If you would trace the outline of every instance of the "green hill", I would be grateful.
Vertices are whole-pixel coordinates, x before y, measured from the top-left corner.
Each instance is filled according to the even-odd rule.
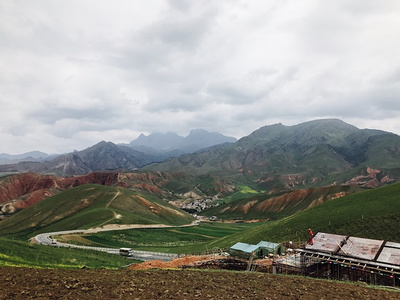
[[[326,187],[303,189],[294,190],[289,192],[283,192],[276,194],[260,194],[240,199],[205,210],[198,214],[209,216],[216,216],[221,219],[242,219],[246,220],[253,219],[264,219],[275,220],[292,215],[301,211],[335,198],[365,190],[357,186],[347,186],[336,185]]]
[[[121,188],[92,184],[84,185],[59,193],[23,210],[0,222],[0,235],[5,235],[32,236],[38,233],[65,230],[80,229],[84,229],[101,226],[108,224],[162,224],[179,225],[189,223],[193,221],[193,217],[169,204],[156,195],[142,191],[138,192],[133,190]]]
[[[350,195],[342,198],[334,199],[294,215],[283,219],[271,222],[266,222],[259,226],[224,238],[218,241],[214,241],[210,246],[228,247],[239,241],[250,243],[257,243],[261,240],[276,242],[291,241],[301,242],[307,240],[307,229],[311,227],[314,232],[325,232],[355,236],[376,239],[382,239],[396,242],[400,242],[400,231],[399,227],[400,219],[400,183],[390,185]]]
[[[400,136],[377,130],[359,129],[338,119],[326,119],[307,122],[292,126],[285,126],[281,124],[265,126],[257,130],[233,144],[223,145],[201,152],[185,155],[156,164],[148,165],[145,169],[161,171],[187,172],[191,174],[211,174],[237,182],[246,184],[250,182],[256,183],[255,189],[260,190],[281,189],[291,187],[313,187],[338,183],[344,183],[348,180],[347,176],[352,169],[362,170],[369,167],[387,171],[394,168],[400,168],[399,152],[400,142]],[[375,187],[387,182],[377,181]],[[400,177],[394,177],[391,181],[399,181]]]

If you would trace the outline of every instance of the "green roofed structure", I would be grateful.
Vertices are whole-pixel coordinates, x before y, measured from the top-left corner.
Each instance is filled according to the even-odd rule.
[[[245,258],[249,258],[254,252],[254,258],[262,258],[271,254],[276,255],[280,255],[284,254],[285,250],[284,246],[280,244],[269,242],[261,241],[256,245],[238,242],[229,249],[231,255]]]
[[[231,247],[230,247],[229,251],[231,255],[246,258],[250,258],[250,257],[254,251],[254,256],[257,257],[259,256],[259,246],[255,245],[238,242],[236,244]]]
[[[269,254],[278,255],[283,255],[285,252],[285,247],[282,245],[277,243],[262,241],[260,241],[257,245],[259,248],[259,252],[261,257],[268,256]]]

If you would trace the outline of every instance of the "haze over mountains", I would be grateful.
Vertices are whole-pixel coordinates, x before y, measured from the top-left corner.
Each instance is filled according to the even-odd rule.
[[[336,182],[345,183],[358,175],[360,181],[367,185],[374,186],[397,180],[397,174],[400,167],[400,136],[380,130],[366,129],[359,129],[338,119],[324,119],[311,121],[292,126],[278,124],[265,126],[234,143],[233,139],[217,133],[210,133],[203,130],[193,130],[188,137],[183,138],[173,133],[142,135],[128,145],[116,145],[110,142],[101,142],[84,150],[62,155],[52,160],[43,162],[25,162],[0,166],[0,172],[34,172],[66,176],[86,174],[95,171],[130,171],[145,167],[147,171],[184,172],[196,175],[210,175],[233,180],[250,181],[261,189],[300,187],[326,185]],[[209,146],[213,147],[198,151]]]
[[[227,143],[233,143],[238,140],[235,138],[225,136],[217,132],[211,132],[201,129],[195,129],[190,131],[189,135],[185,137],[180,136],[173,132],[163,133],[153,133],[147,136],[142,134],[135,140],[131,142],[128,146],[139,151],[157,156],[158,156],[159,160],[164,160],[171,157],[176,157],[183,154],[196,152],[203,149],[217,145]]]
[[[45,153],[38,151],[32,151],[27,153],[16,155],[12,155],[5,153],[1,153],[0,156],[0,164],[19,163],[17,162],[24,161],[41,161],[45,160],[49,158],[49,155]]]
[[[182,138],[174,134],[140,136],[137,141],[132,142],[134,149],[129,145],[119,145],[103,141],[84,150],[62,155],[48,161],[36,162],[23,162],[0,166],[2,172],[29,172],[53,175],[49,177],[37,174],[25,174],[3,177],[0,183],[0,189],[4,197],[0,200],[1,213],[8,214],[68,189],[90,183],[115,186],[142,191],[171,202],[175,205],[190,210],[202,210],[214,206],[213,201],[223,199],[224,204],[217,210],[211,211],[215,215],[230,213],[233,217],[242,212],[252,216],[273,218],[274,214],[268,207],[273,203],[279,214],[295,212],[306,207],[354,192],[356,188],[346,189],[347,185],[362,188],[372,188],[400,181],[400,136],[380,130],[359,129],[338,119],[312,121],[292,126],[287,126],[280,124],[265,126],[233,143],[227,142],[227,138],[215,133],[211,135],[220,139],[221,143],[194,153],[188,153],[162,161],[159,156],[165,155],[178,145],[183,148],[179,151],[189,151],[189,144],[193,152],[196,148],[190,140],[198,142],[198,148],[208,144],[200,142],[202,136],[208,136],[207,131],[192,131],[188,138]],[[254,190],[259,196],[255,197],[241,189]],[[269,209],[265,212],[257,208],[262,206]],[[54,175],[70,177],[55,179]],[[318,187],[328,187],[318,190],[309,190]],[[292,194],[292,190],[303,190]],[[254,211],[263,213],[258,216]],[[76,176],[88,174],[91,176]]]
[[[5,165],[0,166],[0,172],[31,172],[51,174],[63,176],[80,175],[86,174],[94,171],[115,170],[134,170],[142,167],[150,163],[162,161],[168,158],[176,157],[182,154],[195,152],[212,146],[227,143],[232,143],[237,140],[232,137],[228,137],[216,132],[210,132],[200,129],[196,129],[191,131],[187,137],[182,137],[174,133],[154,133],[147,136],[141,135],[129,144],[121,144],[117,145],[111,142],[107,142],[103,141],[84,150],[50,157],[46,154],[38,151],[19,155],[0,154],[0,163]]]

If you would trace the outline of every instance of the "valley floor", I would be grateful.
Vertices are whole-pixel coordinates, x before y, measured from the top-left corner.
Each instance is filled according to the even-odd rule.
[[[0,267],[0,299],[143,299],[342,299],[400,299],[400,292],[372,288],[366,286],[298,277],[294,277],[255,273],[216,271],[175,270],[115,270],[75,269],[70,270],[62,269],[39,269],[4,267]]]

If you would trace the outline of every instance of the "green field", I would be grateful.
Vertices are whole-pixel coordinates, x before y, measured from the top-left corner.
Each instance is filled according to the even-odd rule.
[[[117,268],[125,266],[136,261],[116,255],[95,251],[67,248],[58,248],[49,246],[37,245],[26,242],[4,238],[0,238],[0,266],[36,267],[41,268],[80,268],[84,267],[93,268]]]
[[[213,249],[208,246],[211,242],[223,237],[228,236],[259,225],[259,223],[229,223],[207,222],[202,222],[199,226],[188,227],[156,229],[136,229],[117,231],[110,231],[87,235],[83,236],[86,241],[79,239],[79,243],[85,242],[89,245],[116,247],[129,247],[136,250],[141,250],[172,253],[186,253],[201,252]]]
[[[229,203],[233,201],[243,199],[247,199],[252,196],[259,194],[265,193],[266,192],[262,190],[258,191],[249,186],[243,184],[239,184],[235,187],[237,187],[238,191],[230,195],[216,201],[215,200],[215,204],[224,204]]]

